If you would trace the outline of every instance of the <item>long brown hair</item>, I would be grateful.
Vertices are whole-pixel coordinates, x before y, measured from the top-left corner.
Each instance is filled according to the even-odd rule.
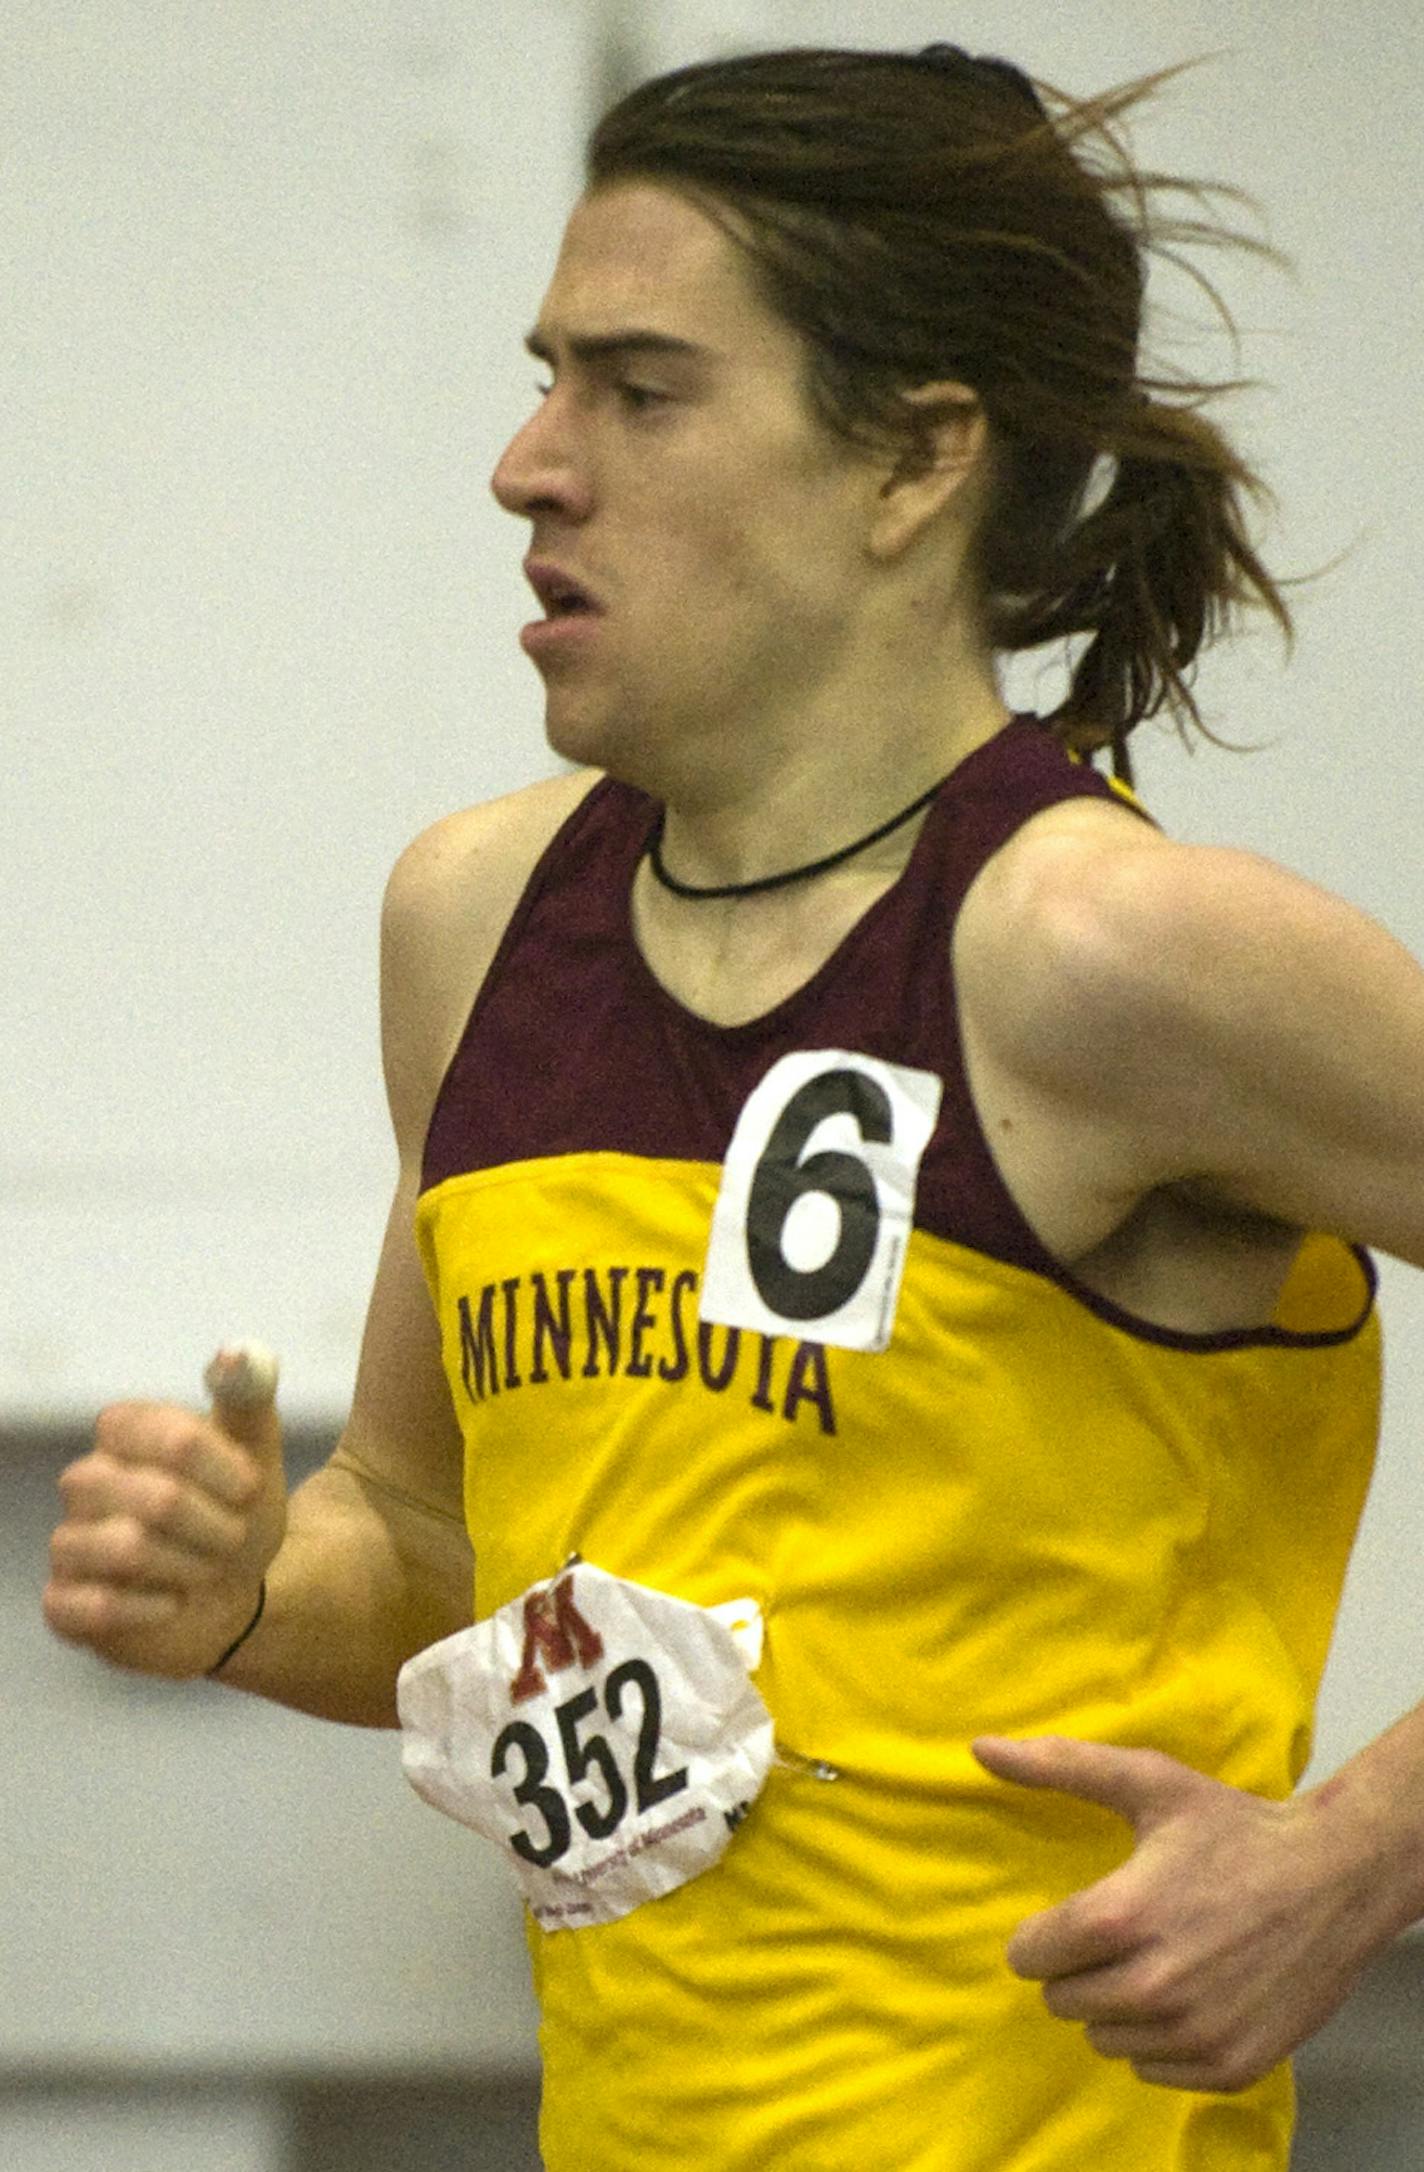
[[[849,440],[917,449],[926,421],[902,396],[916,385],[953,377],[976,390],[990,426],[996,481],[978,552],[986,635],[1000,652],[1081,636],[1065,700],[1045,721],[1079,753],[1111,746],[1118,773],[1128,775],[1127,733],[1165,705],[1181,729],[1204,727],[1190,681],[1197,653],[1246,606],[1263,606],[1289,636],[1290,611],[1249,538],[1247,504],[1269,493],[1202,406],[1226,385],[1180,373],[1145,374],[1140,354],[1147,259],[1154,251],[1186,265],[1231,327],[1216,288],[1181,252],[1192,243],[1233,243],[1269,255],[1266,245],[1207,215],[1219,191],[1137,168],[1116,124],[1175,69],[1082,101],[1033,81],[1008,62],[938,45],[918,54],[813,49],[749,54],[684,68],[641,85],[603,117],[588,148],[589,185],[636,177],[660,180],[692,196],[746,252],[769,303],[805,340],[809,391],[822,420]],[[1184,215],[1161,208],[1186,197]]]

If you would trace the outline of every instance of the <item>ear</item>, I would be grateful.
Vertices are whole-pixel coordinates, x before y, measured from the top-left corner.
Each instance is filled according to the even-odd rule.
[[[906,406],[917,410],[921,444],[904,449],[883,481],[873,514],[869,545],[872,556],[884,561],[898,557],[958,498],[966,515],[977,505],[979,478],[987,476],[989,432],[982,405],[972,388],[955,380],[918,386],[901,395]]]

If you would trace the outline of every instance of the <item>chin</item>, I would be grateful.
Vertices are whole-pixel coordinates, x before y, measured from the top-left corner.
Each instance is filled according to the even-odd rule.
[[[654,789],[639,772],[646,764],[639,764],[632,734],[606,715],[553,695],[547,700],[545,714],[545,737],[552,751],[576,767],[598,769],[644,790]]]
[[[600,720],[554,696],[546,702],[544,725],[546,739],[551,749],[565,760],[581,766],[604,767],[604,751],[609,734]]]

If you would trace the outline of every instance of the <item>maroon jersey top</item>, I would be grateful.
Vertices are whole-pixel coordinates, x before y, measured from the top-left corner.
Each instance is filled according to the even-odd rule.
[[[654,800],[606,778],[579,805],[546,849],[506,931],[438,1098],[424,1154],[424,1190],[454,1175],[538,1157],[598,1150],[719,1162],[752,1087],[789,1050],[839,1046],[932,1072],[946,1080],[940,1117],[921,1169],[915,1221],[926,1230],[1040,1272],[1057,1271],[1005,1189],[976,1118],[962,1067],[950,955],[950,936],[965,894],[987,861],[1031,815],[1070,798],[1115,799],[1114,788],[1091,767],[1073,759],[1037,720],[1021,716],[968,756],[941,785],[903,872],[801,988],[759,1018],[727,1028],[686,1010],[652,975],[634,940],[629,895],[658,811]]]

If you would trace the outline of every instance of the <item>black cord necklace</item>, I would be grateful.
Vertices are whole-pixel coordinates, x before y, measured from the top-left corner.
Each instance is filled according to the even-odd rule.
[[[684,899],[703,900],[743,896],[772,890],[814,877],[848,860],[903,826],[935,798],[945,780],[941,780],[894,816],[858,840],[819,859],[784,872],[746,882],[712,886],[697,886],[682,882],[668,871],[662,858],[661,847],[665,822],[665,809],[660,809],[646,849],[652,872],[661,886]]]

